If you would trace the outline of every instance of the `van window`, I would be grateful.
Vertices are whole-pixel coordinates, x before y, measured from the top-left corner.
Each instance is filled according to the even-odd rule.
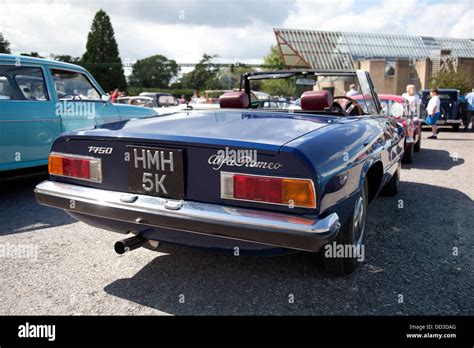
[[[52,69],[52,75],[56,90],[57,96],[59,100],[78,100],[101,101],[101,95],[96,89],[85,75],[77,72],[56,69]]]
[[[0,100],[16,100],[39,101],[45,101],[49,100],[49,96],[47,90],[42,70],[38,67],[27,67],[25,66],[19,67],[12,65],[0,65]]]

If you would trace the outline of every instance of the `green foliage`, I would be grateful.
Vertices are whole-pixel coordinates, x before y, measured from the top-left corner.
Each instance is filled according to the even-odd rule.
[[[86,51],[82,58],[82,63],[90,72],[103,88],[108,91],[118,88],[123,90],[126,89],[126,82],[117,43],[114,36],[114,31],[109,17],[103,10],[99,10],[96,14],[93,20],[90,32],[89,31],[86,47]]]
[[[471,90],[471,87],[469,81],[469,74],[463,71],[457,71],[457,72],[452,69],[445,69],[447,70],[440,71],[431,81],[429,85],[430,88],[434,87],[439,88],[448,88],[459,89],[461,92],[461,94],[464,94]]]
[[[54,55],[53,58],[55,60],[68,63],[76,64],[80,65],[81,63],[81,58],[79,57],[74,57],[70,55]]]
[[[10,46],[10,42],[5,39],[2,33],[0,33],[0,53],[5,53],[9,54],[11,53]]]
[[[183,88],[188,89],[197,89],[201,90],[208,89],[215,89],[218,84],[217,83],[216,78],[218,69],[212,65],[212,59],[217,57],[216,55],[212,55],[204,54],[200,62],[196,65],[194,69],[188,73],[183,74],[181,80],[181,84]]]
[[[26,56],[38,58],[45,58],[42,56],[38,54],[40,53],[36,52],[32,52],[28,53],[20,53],[21,56]]]
[[[159,88],[168,87],[172,78],[177,76],[179,69],[175,60],[169,60],[165,57],[161,55],[154,55],[149,57],[139,60],[134,64],[132,74],[129,79],[130,85],[137,87],[157,87]]]
[[[294,79],[278,79],[276,80],[264,80],[261,82],[260,91],[268,93],[273,96],[279,95],[288,96],[292,96],[296,94],[296,88],[295,84]],[[270,51],[264,58],[264,65],[269,65],[276,66],[276,68],[266,69],[267,70],[283,70],[285,67],[283,60],[277,47],[275,46],[271,46]]]
[[[270,52],[264,57],[264,65],[268,65],[275,66],[270,69],[266,69],[269,70],[281,70],[285,69],[285,64],[284,64],[282,56],[281,56],[277,46],[272,45],[270,48]]]

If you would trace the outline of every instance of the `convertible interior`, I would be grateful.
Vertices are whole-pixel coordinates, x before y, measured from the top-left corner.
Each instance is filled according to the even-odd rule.
[[[326,114],[338,116],[356,116],[364,114],[364,110],[358,102],[352,98],[345,96],[337,96],[333,97],[331,92],[327,90],[322,90],[318,91],[307,91],[302,94],[300,100],[300,109],[290,111],[295,112],[313,114]],[[250,108],[250,103],[249,96],[243,91],[236,92],[231,92],[223,94],[219,100],[221,108],[246,109]],[[265,110],[271,111],[288,112],[288,108],[266,108]]]

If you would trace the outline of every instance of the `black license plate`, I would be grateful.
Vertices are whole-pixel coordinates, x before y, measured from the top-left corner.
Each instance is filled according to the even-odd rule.
[[[183,157],[182,150],[177,149],[131,146],[127,146],[127,150],[130,155],[129,166],[129,189],[131,192],[162,197],[176,199],[182,199],[184,195],[183,165]]]

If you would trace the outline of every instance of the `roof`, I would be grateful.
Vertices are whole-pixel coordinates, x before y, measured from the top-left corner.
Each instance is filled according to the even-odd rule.
[[[282,55],[286,65],[293,66],[305,66],[313,68],[332,69],[346,69],[354,66],[354,61],[365,59],[374,59],[379,58],[394,59],[429,58],[435,56],[439,56],[443,50],[443,55],[456,58],[474,58],[474,40],[470,39],[440,38],[429,37],[364,33],[336,32],[309,30],[285,29],[274,29],[274,31],[281,55]]]
[[[402,96],[390,94],[378,94],[379,99],[384,100],[391,100],[403,103],[404,99]]]
[[[319,75],[342,75],[340,76],[349,75],[355,75],[358,70],[352,69],[342,69],[344,70],[338,69],[291,69],[289,70],[285,70],[263,71],[255,71],[244,73],[243,72],[242,76],[247,77],[257,76],[264,75],[262,76],[269,75],[302,75],[306,74]]]
[[[163,96],[163,95],[167,96],[171,96],[171,94],[167,92],[142,92],[138,95],[141,96],[146,96],[150,95],[157,96]]]
[[[381,100],[390,100],[402,103],[404,102],[404,98],[402,96],[391,94],[378,94],[378,98]],[[358,95],[351,97],[356,100],[360,100],[364,98],[363,95]]]
[[[53,65],[58,67],[78,69],[85,70],[84,68],[78,65],[73,64],[59,61],[27,56],[20,55],[4,54],[0,54],[0,62],[16,63],[19,58],[23,64],[46,64]]]
[[[154,99],[150,97],[146,96],[125,96],[123,97],[118,97],[117,100],[119,99],[124,100],[130,100],[141,99],[153,101]]]

